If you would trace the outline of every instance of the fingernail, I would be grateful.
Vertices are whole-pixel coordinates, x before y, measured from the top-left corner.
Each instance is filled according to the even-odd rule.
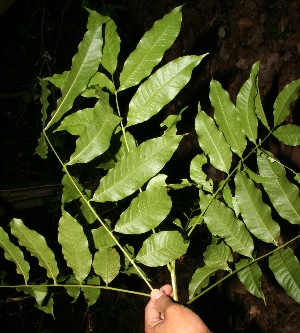
[[[163,294],[164,296],[164,293],[160,290],[156,289],[158,290],[154,290],[153,293],[153,298],[156,299],[160,298]]]

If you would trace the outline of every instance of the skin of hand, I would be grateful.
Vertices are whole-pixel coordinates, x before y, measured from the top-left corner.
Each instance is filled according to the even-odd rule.
[[[158,289],[151,290],[151,298],[145,309],[145,333],[211,333],[211,332],[201,319],[191,310],[179,304],[174,303],[172,300],[172,288],[170,285],[166,285]]]

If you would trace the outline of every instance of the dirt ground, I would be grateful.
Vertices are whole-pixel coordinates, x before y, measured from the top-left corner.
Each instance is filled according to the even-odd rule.
[[[9,219],[16,216],[37,224],[42,220],[53,224],[58,215],[57,206],[60,193],[60,167],[54,162],[41,161],[34,153],[40,131],[40,113],[38,77],[50,76],[68,69],[85,29],[87,15],[83,8],[82,1],[51,1],[25,0],[16,2],[0,19],[1,52],[0,57],[0,147],[1,151],[0,216],[2,223],[8,223]],[[190,84],[163,110],[164,114],[177,113],[184,105],[195,106],[200,99],[203,109],[209,109],[208,88],[211,77],[219,80],[234,100],[240,87],[248,77],[252,64],[260,59],[259,86],[267,117],[271,116],[273,103],[278,93],[287,83],[300,77],[300,0],[236,0],[232,1],[210,0],[192,0],[184,2],[182,30],[174,45],[166,53],[163,63],[184,55],[210,53],[194,73]],[[33,300],[8,289],[1,290],[0,313],[1,332],[143,332],[143,312],[148,299],[127,294],[103,292],[95,305],[88,309],[83,299],[71,304],[67,295],[56,292],[55,320],[33,307]],[[300,305],[285,294],[268,271],[267,264],[263,262],[264,272],[262,282],[267,304],[248,293],[235,277],[228,280],[196,301],[191,306],[215,333],[295,333],[300,332]],[[161,17],[185,1],[155,0],[90,0],[83,3],[95,10],[106,10],[116,21],[122,42],[122,51],[119,58],[121,65],[144,33]],[[191,253],[183,259],[178,267],[180,301],[184,303],[187,299],[186,291],[192,272],[196,269],[198,262],[195,254]],[[270,146],[275,154],[283,157],[288,165],[300,172],[300,147],[291,148],[271,141]],[[182,175],[186,172],[185,161],[195,154],[197,148],[192,134],[184,143],[177,157],[182,163]],[[116,284],[122,284],[127,288],[148,292],[142,281],[119,276]],[[149,273],[156,287],[168,282],[168,273],[162,268]],[[293,107],[289,123],[300,125],[299,100]],[[193,116],[185,115],[181,131],[193,133]],[[299,235],[299,227],[293,227],[285,231],[288,235]],[[300,256],[300,242],[292,244],[296,255]]]

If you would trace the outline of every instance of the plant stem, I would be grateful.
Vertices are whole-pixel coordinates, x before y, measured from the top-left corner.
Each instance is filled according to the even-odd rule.
[[[124,249],[112,232],[102,220],[91,205],[89,200],[87,200],[78,187],[74,181],[67,168],[58,155],[45,132],[44,130],[43,132],[47,141],[63,168],[63,169],[69,178],[73,185],[90,210],[105,229],[115,243],[123,253],[136,270],[139,276],[143,279],[150,289],[151,290],[153,290],[153,288],[143,273],[139,268],[134,261]]]
[[[150,297],[150,294],[134,291],[130,290],[126,290],[112,287],[95,285],[90,285],[74,284],[76,285],[68,284],[55,284],[45,285],[47,284],[39,285],[30,284],[32,285],[25,284],[27,285],[0,285],[0,288],[26,288],[43,287],[47,287],[51,288],[55,287],[72,288],[80,288],[97,289],[101,289],[115,291],[124,293],[128,293],[147,297]]]
[[[245,268],[262,259],[269,256],[273,253],[281,249],[299,238],[300,238],[300,235],[298,235],[284,244],[265,254],[255,259],[249,263],[248,263],[225,276],[212,285],[207,288],[196,296],[187,302],[187,304],[189,304],[196,300],[198,298],[212,289],[220,283],[222,282],[233,275],[237,273]]]
[[[176,274],[175,266],[176,262],[175,260],[174,260],[167,264],[167,267],[170,273],[171,277],[171,282],[173,295],[173,299],[176,301],[178,301],[178,293],[177,289]]]

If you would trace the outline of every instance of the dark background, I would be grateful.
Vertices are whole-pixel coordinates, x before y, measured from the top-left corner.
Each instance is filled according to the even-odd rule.
[[[61,192],[60,182],[62,174],[60,166],[50,153],[48,160],[42,160],[34,153],[41,130],[40,91],[38,77],[46,77],[70,69],[72,58],[85,31],[88,16],[84,6],[108,15],[115,20],[122,43],[118,71],[145,31],[151,28],[154,22],[184,1],[148,0],[97,1],[63,0],[59,1],[17,0],[13,6],[0,17],[0,171],[0,220],[2,225],[7,225],[12,217],[19,217],[36,229],[46,225],[54,232],[60,212],[59,199]],[[210,53],[194,72],[191,82],[162,112],[162,116],[180,111],[182,107],[188,105],[191,111],[185,112],[180,131],[191,133],[184,141],[177,155],[180,167],[173,172],[179,177],[186,174],[190,159],[197,151],[197,144],[192,131],[197,102],[201,101],[203,109],[209,110],[208,89],[211,77],[219,80],[234,100],[238,91],[248,76],[253,63],[261,59],[259,78],[260,90],[267,117],[271,118],[273,103],[278,93],[287,83],[300,77],[300,2],[296,0],[285,1],[247,0],[224,1],[220,0],[185,0],[181,33],[172,47],[166,52],[163,63],[184,55]],[[34,301],[9,289],[1,289],[0,322],[2,332],[143,332],[143,312],[147,300],[142,297],[103,291],[97,303],[88,310],[83,298],[72,304],[65,294],[57,292],[55,310],[56,320],[33,307]],[[263,287],[266,297],[266,305],[246,291],[235,277],[222,284],[192,304],[193,310],[197,312],[214,332],[299,332],[300,306],[285,294],[265,269],[263,277]],[[269,141],[270,149],[296,171],[300,171],[300,147],[288,147],[275,141]],[[184,258],[178,268],[180,297],[184,303],[190,276],[197,266],[197,255],[193,253],[188,257]],[[119,277],[117,283],[136,290],[148,291],[139,279]],[[168,272],[162,268],[151,272],[155,286],[168,282]],[[287,122],[300,125],[299,101],[292,106],[292,112]],[[60,135],[57,144],[63,154],[69,143]],[[285,231],[295,235],[299,233],[299,227]],[[299,255],[299,243],[292,246]],[[140,136],[153,135],[147,131]],[[263,267],[268,265],[262,261]]]

